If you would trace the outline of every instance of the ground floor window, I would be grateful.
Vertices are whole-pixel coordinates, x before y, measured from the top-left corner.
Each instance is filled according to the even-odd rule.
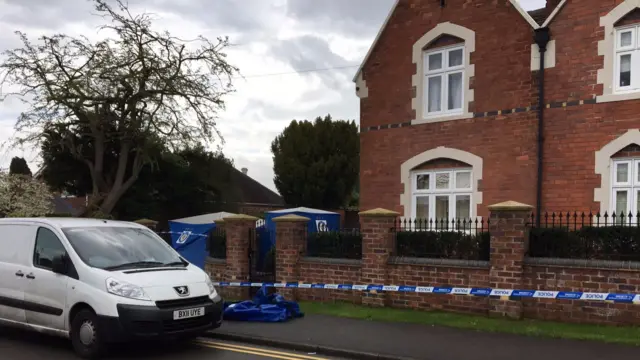
[[[412,202],[413,206],[412,213],[412,218],[424,221],[450,222],[453,220],[464,219],[468,220],[473,216],[472,201],[472,171],[469,169],[455,169],[445,170],[437,169],[439,170],[415,171],[412,176],[413,182]]]
[[[634,220],[640,209],[640,158],[633,159],[614,159],[612,166],[612,191],[610,211],[615,213],[616,215],[625,214],[627,215],[632,214]]]

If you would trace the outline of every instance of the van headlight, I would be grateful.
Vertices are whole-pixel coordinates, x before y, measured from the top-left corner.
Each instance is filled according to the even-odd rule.
[[[210,297],[214,297],[214,298],[218,296],[217,292],[214,285],[209,276],[207,276],[206,279],[206,283],[209,289],[210,295]]]
[[[136,285],[131,284],[124,281],[111,278],[106,279],[106,290],[110,293],[119,296],[132,299],[147,301],[151,301],[151,300],[141,287]]]

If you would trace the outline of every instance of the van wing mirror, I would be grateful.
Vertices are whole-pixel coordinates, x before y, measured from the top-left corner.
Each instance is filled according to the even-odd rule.
[[[53,258],[52,265],[52,271],[55,273],[65,275],[67,274],[67,258],[63,255],[58,255]]]

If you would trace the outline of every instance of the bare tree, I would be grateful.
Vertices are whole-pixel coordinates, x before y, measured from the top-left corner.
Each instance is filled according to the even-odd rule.
[[[152,161],[150,149],[159,142],[177,147],[223,139],[216,126],[217,113],[224,109],[223,96],[233,91],[231,80],[238,70],[227,61],[224,50],[228,45],[228,38],[219,38],[213,42],[201,36],[193,40],[182,40],[164,32],[152,30],[152,19],[149,14],[133,15],[122,1],[117,0],[117,6],[109,6],[106,0],[92,0],[98,13],[106,22],[99,30],[109,32],[105,40],[91,41],[85,36],[75,37],[65,35],[41,36],[35,44],[22,32],[16,33],[22,41],[22,47],[4,52],[5,58],[0,65],[0,84],[16,89],[4,96],[17,96],[29,104],[29,109],[21,114],[16,124],[20,142],[39,143],[46,132],[53,129],[63,134],[59,145],[66,148],[88,166],[92,180],[92,203],[89,208],[109,214],[128,188],[135,182],[143,166]],[[117,143],[117,167],[105,171],[105,153]]]

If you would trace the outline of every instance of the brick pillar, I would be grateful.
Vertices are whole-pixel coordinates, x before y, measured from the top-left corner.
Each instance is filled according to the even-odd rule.
[[[307,243],[306,232],[308,223],[311,219],[293,214],[277,217],[273,219],[276,225],[276,282],[280,283],[295,282],[299,282],[299,260],[306,255],[306,247]],[[293,289],[285,289],[277,289],[285,298],[295,301],[297,300],[297,290]]]
[[[391,231],[395,224],[395,220],[399,213],[392,211],[378,208],[376,209],[365,211],[359,213],[361,226],[362,242],[362,259],[361,282],[366,285],[372,284],[379,285],[387,285],[387,265],[389,257],[395,248]],[[363,305],[376,306],[383,306],[387,305],[388,296],[384,293],[373,292],[363,292],[363,296],[362,301]]]
[[[492,288],[512,290],[522,289],[523,281],[523,263],[528,241],[528,233],[526,225],[534,207],[512,201],[501,203],[489,206],[490,213],[490,233],[491,237],[490,244],[490,284]],[[506,296],[498,297],[493,297],[489,300],[490,304],[489,312],[491,316],[504,316],[516,319],[521,319],[523,315],[523,305],[521,300]]]
[[[249,258],[250,236],[254,236],[251,231],[255,232],[256,221],[259,219],[248,215],[239,214],[224,218],[224,223],[226,238],[226,265],[224,277],[225,281],[234,282],[240,282],[249,281]],[[233,299],[240,299],[244,300],[249,298],[249,288],[231,287],[224,294]]]

